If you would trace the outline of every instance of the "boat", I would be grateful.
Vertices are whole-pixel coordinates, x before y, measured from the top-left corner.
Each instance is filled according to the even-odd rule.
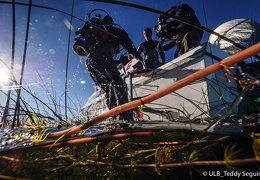
[[[239,115],[241,110],[240,104],[244,101],[242,97],[237,103],[234,103],[239,95],[239,88],[238,77],[246,78],[251,77],[253,80],[257,73],[254,73],[254,77],[249,75],[251,73],[245,69],[260,67],[258,62],[252,62],[252,59],[245,59],[244,63],[230,67],[224,67],[222,71],[219,71],[204,78],[196,81],[151,103],[142,105],[137,108],[133,109],[133,122],[138,122],[146,126],[152,128],[148,124],[157,124],[168,126],[173,123],[179,122],[187,124],[187,122],[196,122],[205,123],[205,127],[201,128],[200,131],[207,126],[209,122],[216,118],[226,116]],[[220,61],[230,56],[235,51],[233,45],[224,46],[212,35],[209,39],[215,39],[215,41],[210,40],[180,56],[155,69],[147,69],[143,68],[139,61],[134,59],[123,66],[122,63],[119,67],[119,71],[127,84],[129,93],[129,99],[133,100],[145,97],[174,83],[179,80]],[[94,92],[84,107],[82,107],[82,112],[88,121],[97,116],[108,111],[105,101],[105,95],[99,91]],[[240,24],[246,23],[247,28],[253,28],[248,25],[252,22],[244,19],[240,19],[227,22],[228,26],[224,25],[225,28],[218,28],[222,34],[226,33],[227,36],[226,26],[229,31],[241,32],[241,28],[246,28]],[[252,38],[252,31],[251,36],[242,34],[237,42],[245,45],[244,40],[251,43],[249,38]],[[259,88],[255,86],[256,90],[252,94],[259,92]],[[233,38],[231,33],[229,38]],[[214,44],[217,40],[219,44]],[[248,46],[251,44],[245,44]]]

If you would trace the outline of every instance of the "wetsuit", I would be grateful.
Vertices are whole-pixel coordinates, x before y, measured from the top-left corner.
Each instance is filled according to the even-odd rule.
[[[108,30],[98,32],[95,36],[95,41],[91,41],[91,44],[88,44],[89,49],[88,56],[86,60],[86,66],[92,78],[96,84],[100,86],[102,91],[105,92],[106,98],[106,102],[109,109],[114,107],[128,102],[128,98],[127,87],[123,79],[122,79],[114,61],[114,58],[120,51],[121,46],[125,48],[127,52],[133,55],[137,58],[140,58],[140,56],[137,52],[131,40],[128,35],[124,30],[114,27],[109,27]],[[120,115],[120,119],[129,120],[131,119],[129,112],[125,112]]]
[[[167,25],[172,38],[172,40],[167,44],[163,46],[163,50],[166,51],[170,49],[175,46],[177,46],[174,56],[174,58],[178,57],[178,55],[181,55],[185,53],[191,49],[199,45],[201,40],[203,36],[203,30],[199,29],[195,27],[179,21],[173,19]],[[197,25],[201,25],[194,11],[189,5],[185,4],[182,4],[177,7],[173,7],[169,10],[167,12],[174,16],[179,17],[197,24]]]
[[[160,44],[159,45],[159,41],[152,40],[148,40],[148,41],[141,43],[137,51],[144,54],[144,56],[143,60],[146,68],[149,68],[154,69],[161,65],[160,64],[158,54],[158,50],[160,55],[160,56],[162,60],[162,63],[165,63],[165,55]]]

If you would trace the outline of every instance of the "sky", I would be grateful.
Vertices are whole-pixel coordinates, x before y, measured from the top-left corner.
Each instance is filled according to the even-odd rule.
[[[84,25],[84,21],[88,20],[87,14],[96,9],[102,9],[108,12],[113,18],[115,23],[123,27],[137,48],[144,41],[143,32],[143,28],[152,27],[158,24],[158,14],[135,8],[113,4],[97,2],[85,0],[32,0],[32,7],[30,15],[29,27],[27,44],[25,43],[27,32],[28,8],[29,0],[16,0],[15,11],[15,38],[13,35],[13,17],[11,0],[0,0],[0,7],[0,91],[0,117],[6,103],[6,94],[8,89],[11,89],[12,98],[15,99],[17,86],[13,87],[8,86],[8,82],[7,78],[10,71],[7,67],[11,68],[12,50],[12,40],[15,39],[14,64],[14,76],[19,83],[22,64],[25,62],[22,86],[59,114],[64,115],[64,111],[65,103],[69,108],[68,116],[80,113],[80,109],[85,103],[94,90],[93,83],[85,67],[85,59],[80,57],[73,52],[72,48],[75,36],[74,32]],[[233,19],[243,18],[252,19],[260,23],[259,9],[260,5],[260,0],[185,0],[124,0],[127,2],[144,6],[162,11],[167,11],[170,7],[185,3],[190,5],[194,9],[197,16],[203,26],[213,30],[222,24]],[[25,100],[28,107],[34,111],[49,112],[48,108],[41,103],[37,102],[26,91],[22,91],[21,98]],[[172,61],[174,51],[173,49],[166,52],[166,61]],[[209,37],[209,33],[205,32],[201,43],[207,42]],[[158,39],[154,31],[153,33],[153,39]]]

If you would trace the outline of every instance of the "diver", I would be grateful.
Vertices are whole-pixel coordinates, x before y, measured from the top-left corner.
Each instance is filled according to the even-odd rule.
[[[142,60],[142,58],[137,51],[132,41],[129,37],[125,30],[120,26],[114,23],[113,19],[107,12],[103,10],[106,14],[102,19],[100,13],[94,17],[90,17],[92,13],[97,10],[93,10],[89,15],[89,21],[86,22],[83,28],[79,30],[76,34],[80,34],[75,43],[72,49],[80,56],[86,56],[86,67],[89,73],[96,85],[100,86],[102,92],[105,93],[106,99],[106,103],[109,109],[113,108],[117,106],[128,102],[128,93],[126,84],[120,75],[114,60],[123,48],[130,54],[136,58]],[[125,120],[129,121],[132,119],[131,112],[125,111],[119,115],[119,120]],[[114,27],[117,25],[118,27]]]
[[[149,68],[154,69],[164,64],[165,64],[165,54],[163,50],[160,42],[152,39],[152,29],[150,28],[145,28],[143,32],[144,37],[146,41],[140,44],[137,50],[141,55],[143,52],[143,59],[145,67],[145,68]],[[159,59],[159,55],[160,55],[161,61],[160,63]]]
[[[162,39],[163,43],[167,38],[170,42],[167,44],[163,45],[163,51],[167,51],[173,47],[176,46],[176,50],[174,54],[174,58],[177,58],[178,56],[183,54],[187,52],[193,48],[199,45],[204,33],[203,30],[199,29],[195,27],[182,22],[178,21],[172,17],[170,17],[170,23],[165,21],[169,18],[164,15],[162,15],[158,18],[159,24],[160,25],[153,27],[155,28],[157,32],[157,36]],[[165,12],[170,15],[184,19],[200,25],[200,22],[197,17],[193,9],[187,4],[180,4],[182,5],[170,7],[172,8]]]

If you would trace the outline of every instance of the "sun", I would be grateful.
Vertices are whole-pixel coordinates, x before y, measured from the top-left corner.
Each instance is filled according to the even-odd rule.
[[[6,68],[0,67],[0,84],[5,84],[9,82],[10,70]]]

